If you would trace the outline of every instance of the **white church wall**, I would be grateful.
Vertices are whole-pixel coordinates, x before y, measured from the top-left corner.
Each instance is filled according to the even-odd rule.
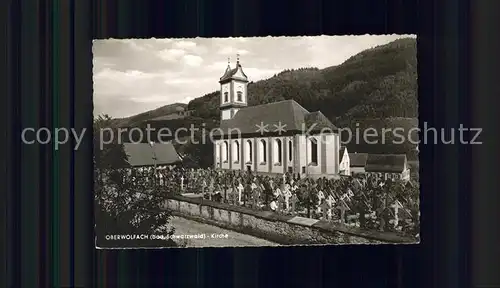
[[[336,168],[339,160],[339,154],[338,156],[339,148],[337,143],[337,139],[335,139],[339,136],[335,134],[326,134],[328,135],[323,135],[323,139],[326,147],[325,152],[326,150],[326,154],[323,160],[326,161],[326,174],[337,174],[338,172]]]
[[[227,109],[229,110],[223,110],[221,111],[222,115],[221,114],[222,120],[226,120],[231,118],[231,109]]]
[[[350,165],[348,159],[340,163],[339,158],[340,139],[338,134],[329,134],[327,135],[316,135],[312,136],[298,135],[287,137],[266,137],[220,140],[216,140],[214,144],[214,166],[218,168],[236,170],[247,170],[249,165],[252,171],[264,173],[276,173],[281,174],[287,172],[289,167],[292,168],[293,173],[302,173],[308,175],[339,174],[341,165]],[[311,163],[312,150],[311,148],[310,139],[315,139],[317,143],[317,163]],[[277,139],[281,141],[281,162],[278,162],[277,151],[278,146],[276,142]],[[262,146],[261,141],[264,141],[266,153],[265,160],[262,154]],[[290,140],[292,144],[292,154],[291,161],[288,153]],[[349,171],[357,170],[347,166]],[[228,151],[226,154],[226,142]],[[302,167],[306,167],[304,173]],[[251,154],[248,148],[252,149]]]
[[[295,156],[296,155],[299,157],[296,157],[298,169],[299,169],[298,173],[305,174],[304,170],[306,167],[306,160],[307,156],[306,149],[306,139],[305,135],[295,135],[297,144]]]
[[[300,135],[295,135],[296,140],[296,144],[294,156],[296,156],[294,160],[294,164],[296,160],[297,173],[305,174],[306,160],[307,156],[306,149],[306,139],[305,135],[302,135],[298,134]]]

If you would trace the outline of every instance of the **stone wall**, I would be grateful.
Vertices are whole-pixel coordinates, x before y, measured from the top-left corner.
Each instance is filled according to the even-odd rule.
[[[172,210],[173,214],[185,218],[254,236],[278,243],[291,245],[302,244],[358,244],[381,243],[417,243],[415,239],[403,237],[394,233],[371,231],[336,224],[325,221],[294,216],[281,215],[268,211],[256,211],[248,208],[219,203],[198,198],[179,196],[172,196],[165,204],[165,208]]]

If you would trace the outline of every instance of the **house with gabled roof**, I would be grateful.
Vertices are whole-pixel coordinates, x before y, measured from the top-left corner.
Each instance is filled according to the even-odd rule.
[[[405,154],[369,154],[367,160],[365,168],[366,173],[380,177],[384,179],[389,179],[409,181],[410,177],[410,169],[407,162],[407,158]]]
[[[243,170],[267,173],[298,173],[304,176],[311,175],[337,175],[339,171],[339,154],[340,140],[337,128],[320,111],[310,112],[293,100],[287,100],[248,107],[247,86],[249,82],[238,59],[235,68],[231,68],[229,63],[219,82],[221,87],[220,100],[221,121],[220,126],[212,135],[214,142],[214,166],[218,169]]]
[[[359,153],[353,152],[355,153],[348,153],[349,155],[350,167],[350,171],[351,175],[354,175],[360,173],[365,173],[365,168],[368,156],[368,153]]]

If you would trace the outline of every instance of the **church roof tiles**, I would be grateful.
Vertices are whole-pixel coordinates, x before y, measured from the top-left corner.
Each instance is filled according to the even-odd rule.
[[[264,125],[269,133],[275,132],[280,124],[283,129],[281,134],[295,134],[306,131],[315,132],[324,131],[326,132],[331,131],[336,132],[337,128],[319,111],[313,112],[309,112],[294,100],[286,100],[282,101],[247,107],[241,109],[234,115],[232,119],[226,120],[221,120],[220,129],[223,135],[234,134],[248,135],[253,134],[260,133],[258,130],[260,125]]]

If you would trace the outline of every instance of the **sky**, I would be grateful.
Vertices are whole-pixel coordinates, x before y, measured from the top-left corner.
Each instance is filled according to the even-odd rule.
[[[235,66],[237,53],[244,71],[250,81],[257,81],[269,78],[286,69],[309,67],[323,68],[340,64],[352,56],[364,50],[388,43],[399,38],[416,36],[404,35],[357,35],[353,36],[276,37],[230,38],[153,39],[109,39],[93,41],[93,49],[94,115],[107,114],[113,117],[127,117],[174,103],[187,103],[191,100],[220,89],[218,81],[226,69],[229,56],[232,68]]]

